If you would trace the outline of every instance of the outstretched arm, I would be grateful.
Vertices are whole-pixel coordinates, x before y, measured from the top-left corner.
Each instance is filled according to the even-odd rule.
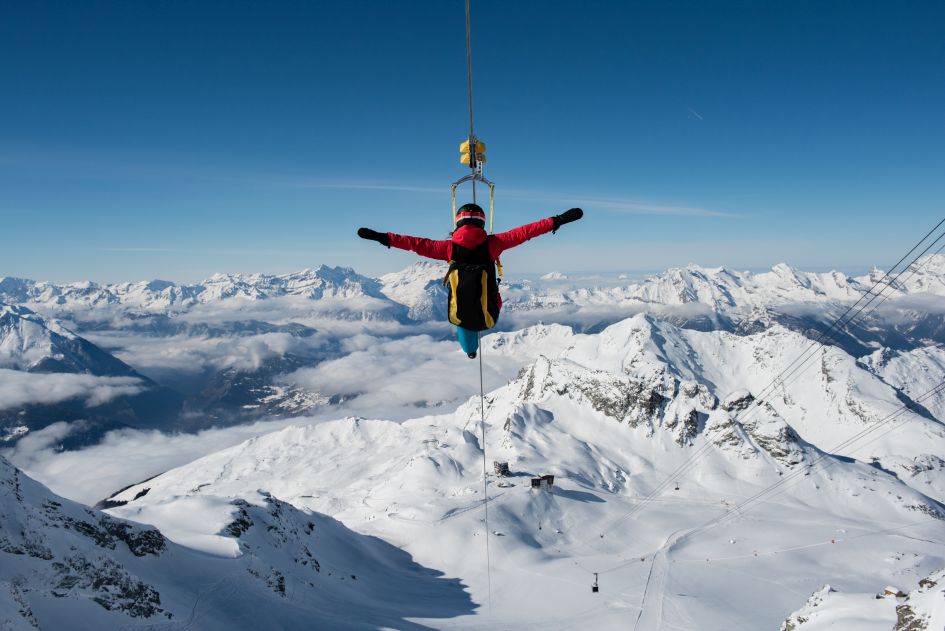
[[[440,241],[391,233],[382,233],[361,227],[358,231],[358,236],[365,239],[376,241],[385,246],[412,251],[422,256],[438,260],[448,260],[451,253],[450,240]]]
[[[415,252],[421,256],[437,260],[449,261],[451,253],[451,240],[433,240],[425,238],[402,235],[391,233],[386,233],[390,240],[390,246],[401,249]]]
[[[547,233],[556,231],[563,225],[577,220],[583,217],[583,211],[577,207],[569,210],[562,214],[518,227],[503,233],[494,234],[490,240],[490,253],[493,259],[497,258],[506,250],[517,246],[533,238]]]

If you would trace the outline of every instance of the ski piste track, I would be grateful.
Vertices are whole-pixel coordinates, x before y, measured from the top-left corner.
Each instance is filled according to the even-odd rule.
[[[633,628],[652,629],[658,629],[662,621],[662,611],[663,595],[668,571],[666,555],[668,550],[678,539],[680,535],[678,531],[669,536],[665,543],[653,556],[647,576],[642,598],[641,607]]]
[[[703,529],[701,525],[673,532],[658,550],[641,558],[651,557],[651,561],[642,593],[637,616],[631,629],[643,631],[661,629],[668,626],[663,619],[665,592],[670,570],[669,555],[677,545],[684,542],[692,535]],[[868,531],[849,537],[833,539],[761,552],[756,551],[752,554],[712,558],[714,562],[743,559],[754,557],[781,554],[813,548],[831,546],[844,542],[878,535],[895,533],[899,536],[931,543],[940,543],[921,538],[910,537],[900,531],[935,521],[933,518],[908,524],[889,527]],[[688,628],[698,628],[697,624],[691,620],[687,620]],[[685,615],[680,609],[676,612]]]

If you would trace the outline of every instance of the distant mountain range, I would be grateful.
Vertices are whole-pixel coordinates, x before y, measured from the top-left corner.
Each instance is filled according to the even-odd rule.
[[[313,301],[348,301],[351,312],[396,318],[405,316],[405,305],[415,321],[439,317],[446,298],[441,283],[446,264],[422,261],[402,271],[375,279],[360,275],[350,268],[323,266],[286,275],[244,274],[216,274],[202,283],[181,285],[159,280],[134,283],[97,284],[92,282],[57,284],[8,277],[0,278],[0,302],[27,306],[45,315],[105,316],[118,310],[139,315],[177,313],[202,305],[233,301],[257,301],[291,297]],[[853,277],[837,272],[815,273],[802,271],[780,263],[767,272],[755,273],[690,265],[684,268],[673,268],[639,282],[606,283],[549,273],[537,281],[514,281],[506,285],[505,308],[516,311],[565,306],[702,305],[720,314],[798,303],[847,303],[856,300],[884,275],[875,269],[866,276]],[[918,294],[945,296],[945,254],[926,256],[893,283],[884,293],[890,300]],[[380,302],[366,309],[353,304],[364,298]]]
[[[358,274],[349,268],[323,266],[286,275],[243,274],[217,274],[201,283],[179,285],[161,280],[133,283],[98,284],[89,281],[62,285],[8,277],[0,279],[0,302],[26,305],[47,315],[91,321],[107,319],[119,313],[141,316],[176,314],[204,305],[219,303],[237,304],[242,301],[258,301],[282,298],[297,298],[312,302],[323,302],[333,317],[406,318],[406,309],[385,297],[379,281]]]
[[[163,281],[105,284],[86,282],[61,285],[7,277],[0,280],[0,369],[47,374],[68,374],[128,378],[141,386],[134,395],[118,392],[105,404],[89,406],[90,398],[79,393],[58,400],[5,406],[0,398],[0,438],[11,440],[60,420],[84,420],[98,429],[87,436],[123,426],[192,430],[272,416],[291,416],[331,404],[332,396],[285,381],[290,373],[342,355],[346,322],[392,337],[414,334],[416,328],[446,338],[451,335],[445,321],[446,294],[441,281],[446,265],[422,261],[402,271],[371,279],[346,268],[324,266],[287,275],[216,275],[199,284],[182,285]],[[515,280],[502,284],[505,305],[498,330],[515,330],[546,320],[567,324],[578,331],[597,332],[640,311],[685,329],[751,334],[779,325],[814,339],[884,276],[878,269],[865,276],[803,272],[782,264],[763,274],[697,267],[675,268],[637,282],[615,279],[569,277],[552,272],[537,280]],[[898,356],[897,367],[910,358],[936,370],[937,350],[945,343],[945,254],[923,258],[871,303],[882,308],[833,331],[830,341],[858,359],[882,351],[886,364]],[[127,344],[146,343],[165,355],[181,344],[230,353],[184,371],[138,364],[140,353],[127,350]],[[260,344],[266,345],[264,356],[249,362],[240,354]],[[223,340],[248,340],[226,350]],[[898,388],[910,380],[900,375]],[[873,361],[879,371],[879,355]]]

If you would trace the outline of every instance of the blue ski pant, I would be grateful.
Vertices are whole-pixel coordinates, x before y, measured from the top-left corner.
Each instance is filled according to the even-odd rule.
[[[479,347],[479,336],[480,332],[470,330],[457,326],[457,334],[462,350],[468,354],[471,353],[477,352]],[[482,332],[487,333],[488,331]]]
[[[457,326],[458,339],[463,351],[468,354],[477,352],[479,345],[479,335],[477,331],[470,330]]]

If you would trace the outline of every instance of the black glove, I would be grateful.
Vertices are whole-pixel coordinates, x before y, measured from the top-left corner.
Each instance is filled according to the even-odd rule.
[[[385,246],[390,247],[390,236],[386,233],[382,233],[363,227],[358,230],[358,236],[364,239],[376,241]]]
[[[554,234],[562,225],[579,220],[583,217],[583,210],[579,208],[572,208],[559,215],[552,217],[554,223],[553,232]]]

